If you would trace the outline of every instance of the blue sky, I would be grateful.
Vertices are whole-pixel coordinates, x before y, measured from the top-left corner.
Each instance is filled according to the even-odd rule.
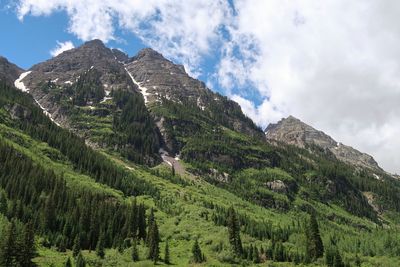
[[[0,0],[0,54],[23,68],[50,58],[50,53],[60,43],[72,42],[75,47],[88,40],[96,38],[103,40],[109,47],[122,49],[131,56],[144,47],[151,47],[160,52],[167,58],[184,65],[189,74],[202,80],[212,89],[226,95],[240,104],[244,112],[263,128],[285,116],[292,115],[329,134],[338,141],[373,155],[382,166],[392,172],[400,172],[400,138],[400,104],[400,30],[398,19],[400,12],[400,2],[393,0],[380,1],[314,0],[307,1],[257,0],[103,0]]]
[[[55,48],[57,42],[71,41],[75,46],[79,46],[84,42],[68,31],[68,15],[64,12],[57,12],[47,16],[42,16],[38,17],[30,16],[25,17],[23,21],[20,21],[13,10],[8,9],[3,6],[0,12],[0,31],[2,34],[2,42],[0,42],[0,54],[8,59],[22,68],[27,69],[33,65],[51,58],[50,51]],[[130,55],[134,54],[145,46],[141,41],[132,34],[121,31],[117,34],[130,41],[122,42],[111,41],[106,45],[110,47],[120,48]]]
[[[0,29],[6,42],[0,42],[0,54],[8,59],[22,68],[27,69],[35,64],[46,60],[52,57],[51,52],[56,46],[58,42],[62,43],[67,41],[72,42],[75,47],[79,46],[85,42],[68,30],[69,23],[69,17],[65,11],[57,11],[48,15],[42,16],[25,16],[23,20],[18,19],[16,12],[16,7],[11,7],[5,4],[10,2],[4,1],[0,13]],[[113,48],[118,48],[122,50],[130,56],[134,55],[141,49],[152,45],[146,44],[132,32],[116,27],[114,35],[117,36],[117,40],[107,40],[106,46]],[[196,67],[197,70],[202,70],[195,75],[200,79],[206,82],[215,79],[215,71],[221,58],[221,52],[217,49],[204,55]],[[257,90],[250,90],[243,92],[244,96],[257,104],[261,104],[263,99]],[[207,84],[214,90],[224,94],[224,90],[216,83],[209,83]],[[177,63],[184,63],[178,58],[170,58]],[[238,92],[239,88],[231,87],[232,92]],[[228,37],[228,33],[222,29],[221,31]]]

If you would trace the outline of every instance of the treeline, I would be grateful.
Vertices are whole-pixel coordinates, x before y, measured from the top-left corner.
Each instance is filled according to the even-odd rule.
[[[36,252],[34,230],[32,225],[30,222],[24,225],[13,219],[10,223],[3,224],[3,229],[0,229],[1,240],[0,241],[0,266],[21,266],[28,267],[35,266],[32,260],[37,254]],[[0,192],[0,204],[4,204],[4,192]],[[5,210],[0,211],[0,216],[2,216],[2,212]]]
[[[102,83],[100,79],[100,73],[95,69],[90,69],[80,75],[77,81],[69,88],[68,87],[68,92],[73,95],[72,98],[72,105],[84,106],[91,102],[97,103],[104,98],[105,94],[104,88]]]
[[[105,184],[122,191],[125,194],[129,196],[133,195],[148,194],[157,197],[159,194],[157,188],[144,180],[125,170],[119,167],[105,156],[85,145],[85,141],[69,131],[56,126],[48,117],[44,115],[41,109],[33,103],[32,97],[4,84],[0,84],[0,102],[1,106],[18,104],[23,108],[29,111],[29,117],[22,117],[17,120],[12,121],[11,127],[17,127],[31,136],[36,139],[45,142],[50,146],[58,150],[70,160],[73,164],[75,169],[94,178],[97,182]],[[4,124],[10,123],[5,119]]]
[[[112,142],[118,145],[121,154],[130,160],[139,163],[154,164],[159,157],[158,152],[160,145],[160,140],[158,131],[153,119],[146,107],[143,98],[140,94],[119,90],[112,93],[114,101],[118,110],[121,111],[115,111],[113,118],[113,128],[114,133],[112,138]]]
[[[38,233],[45,237],[42,245],[47,246],[56,245],[61,252],[72,247],[74,239],[78,237],[82,248],[87,249],[94,249],[102,232],[104,236],[104,244],[107,248],[119,246],[125,238],[132,237],[145,238],[146,220],[144,205],[136,205],[136,201],[131,205],[121,203],[113,197],[100,192],[83,190],[73,190],[67,187],[65,179],[61,176],[56,175],[53,171],[45,169],[17,151],[0,139],[0,185],[5,191],[8,197],[0,199],[6,199],[6,205],[1,205],[7,208],[2,211],[10,220],[16,218],[25,223],[31,222]]]

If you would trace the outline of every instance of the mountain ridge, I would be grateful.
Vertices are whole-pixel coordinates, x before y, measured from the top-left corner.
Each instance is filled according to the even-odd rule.
[[[77,253],[92,266],[151,266],[167,258],[176,266],[195,265],[190,247],[195,245],[196,253],[206,255],[196,258],[204,266],[263,266],[270,263],[279,266],[295,266],[299,264],[315,266],[332,266],[329,260],[334,257],[340,266],[362,264],[370,266],[399,266],[397,257],[400,237],[397,230],[400,211],[400,182],[378,169],[359,167],[340,161],[327,149],[303,142],[310,136],[328,148],[336,143],[328,136],[303,123],[296,122],[299,132],[286,132],[304,144],[304,148],[277,141],[266,142],[266,136],[242,111],[238,104],[209,90],[202,82],[189,77],[182,66],[174,64],[154,50],[144,49],[131,59],[121,51],[109,49],[100,41],[94,40],[33,67],[15,78],[14,86],[0,82],[0,225],[0,235],[21,238],[28,227],[34,231],[38,253],[32,260],[40,266],[61,266]],[[321,253],[316,256],[309,252],[317,245]],[[279,126],[269,128],[269,133],[278,132]],[[150,247],[156,255],[149,259]],[[6,251],[0,241],[0,252]],[[11,230],[16,223],[16,234]],[[311,134],[301,137],[305,131]]]
[[[337,159],[355,166],[362,167],[366,167],[375,170],[382,171],[382,170],[372,156],[361,152],[351,147],[338,142],[322,131],[317,130],[311,126],[292,116],[282,119],[277,123],[268,125],[265,131],[266,138],[269,142],[278,141],[304,148],[311,145],[315,145],[321,148],[321,149],[330,151]]]

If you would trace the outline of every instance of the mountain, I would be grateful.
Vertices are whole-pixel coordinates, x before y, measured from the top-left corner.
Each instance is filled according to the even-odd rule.
[[[243,114],[240,107],[236,102],[232,101],[221,95],[213,92],[205,86],[204,82],[191,78],[185,71],[183,65],[177,65],[166,59],[159,53],[149,48],[142,50],[126,64],[126,69],[132,76],[138,85],[140,84],[141,91],[148,105],[161,101],[161,99],[166,99],[170,101],[179,103],[199,109],[212,118],[232,129],[241,132],[254,136],[260,137],[260,129],[257,128],[252,121]]]
[[[361,152],[349,146],[347,146],[338,142],[323,132],[317,130],[298,119],[292,116],[290,116],[281,120],[275,124],[271,124],[265,129],[265,133],[267,140],[274,141],[279,141],[288,144],[295,145],[302,148],[314,145],[324,150],[329,151],[338,159],[349,164],[360,167],[369,168],[369,169],[382,171],[382,170],[372,156]]]
[[[14,64],[10,63],[6,58],[0,56],[0,82],[4,82],[11,85],[15,83],[14,82],[19,76],[23,71],[23,70]]]
[[[173,154],[179,154],[182,147],[177,145],[178,141],[168,131],[168,127],[179,122],[170,120],[163,115],[156,112],[150,115],[147,111],[146,106],[158,106],[163,101],[168,101],[199,109],[211,121],[216,121],[231,129],[262,138],[262,132],[252,121],[243,114],[238,104],[206,88],[204,83],[190,77],[184,70],[183,66],[175,65],[160,54],[148,48],[141,51],[134,57],[129,59],[122,51],[106,48],[100,40],[94,40],[85,43],[80,47],[67,51],[45,62],[37,64],[22,74],[20,81],[22,85],[20,89],[28,91],[51,118],[61,126],[73,129],[76,133],[85,138],[90,145],[115,150],[125,150],[125,154],[130,154],[128,158],[153,164],[160,160],[158,153],[161,147]],[[137,114],[136,124],[140,123],[144,129],[134,137],[129,129],[128,123],[119,121]],[[128,116],[126,106],[132,104],[122,100],[127,96],[132,98],[137,110]],[[143,131],[147,132],[148,139],[143,140]],[[151,116],[155,116],[154,124]],[[129,149],[134,148],[135,152]]]
[[[31,266],[33,262],[39,266],[64,266],[69,257],[72,262],[85,259],[88,266],[153,266],[155,261],[161,266],[167,257],[175,266],[263,266],[270,263],[279,266],[335,266],[360,266],[399,266],[399,251],[400,181],[387,174],[366,157],[344,146],[343,157],[354,159],[346,161],[333,153],[337,144],[333,139],[292,117],[270,126],[266,135],[242,112],[238,104],[208,89],[203,82],[190,77],[182,66],[174,63],[148,47],[131,57],[116,49],[109,49],[100,40],[93,40],[24,71],[14,66],[14,75],[3,69],[1,74],[16,80],[0,81],[0,237],[0,266]]]

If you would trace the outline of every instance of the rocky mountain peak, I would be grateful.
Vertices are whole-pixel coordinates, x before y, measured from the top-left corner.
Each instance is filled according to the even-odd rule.
[[[134,58],[134,60],[155,60],[155,59],[159,60],[163,60],[167,61],[162,54],[156,51],[151,48],[145,48],[141,50],[140,50]]]
[[[311,126],[292,116],[282,119],[275,124],[271,124],[265,129],[265,133],[267,141],[272,142],[277,141],[297,146],[303,148],[311,145],[315,145],[334,154],[337,159],[355,166],[366,167],[371,169],[382,170],[372,156],[361,152],[349,146],[344,145],[334,140],[333,138],[321,131],[317,130]]]
[[[124,63],[128,61],[129,60],[129,56],[125,53],[122,51],[118,49],[111,49],[111,50],[115,57],[115,59],[119,61],[120,62]]]
[[[103,49],[107,49],[107,48],[102,41],[98,39],[93,39],[95,40],[91,40],[86,42],[81,46],[79,47],[82,48],[92,48]]]
[[[8,84],[13,85],[15,80],[16,80],[23,71],[23,70],[14,64],[10,63],[5,57],[0,56],[0,81],[3,81],[7,83]]]

